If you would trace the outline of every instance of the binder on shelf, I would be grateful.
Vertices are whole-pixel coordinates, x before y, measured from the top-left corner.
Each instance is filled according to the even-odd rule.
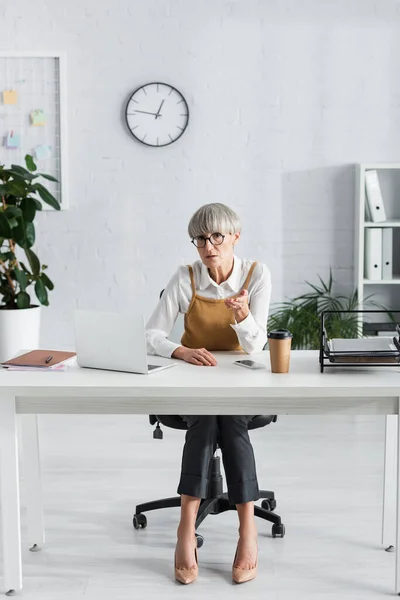
[[[365,177],[366,197],[371,221],[376,222],[381,222],[386,221],[386,215],[377,170],[367,170],[365,173]]]
[[[391,280],[393,277],[393,266],[392,268],[393,260],[393,228],[383,228],[382,231],[382,280]]]
[[[365,228],[365,257],[364,262],[366,279],[373,281],[382,280],[382,228]]]

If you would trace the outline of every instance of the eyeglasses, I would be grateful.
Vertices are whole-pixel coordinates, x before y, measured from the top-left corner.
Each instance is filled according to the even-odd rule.
[[[192,243],[198,248],[203,248],[206,246],[206,242],[209,241],[213,246],[222,244],[224,240],[225,237],[226,236],[218,232],[214,232],[216,233],[212,233],[209,237],[201,236],[197,236],[191,240],[191,244]]]

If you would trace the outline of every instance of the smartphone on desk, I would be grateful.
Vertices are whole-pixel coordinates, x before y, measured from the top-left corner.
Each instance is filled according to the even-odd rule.
[[[253,360],[246,359],[244,360],[239,360],[234,362],[236,365],[251,369],[263,369],[267,366],[263,364],[258,362],[253,361]]]

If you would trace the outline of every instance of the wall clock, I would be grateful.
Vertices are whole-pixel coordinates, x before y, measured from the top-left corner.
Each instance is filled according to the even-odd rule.
[[[143,85],[134,91],[128,100],[125,113],[128,129],[137,140],[146,145],[154,147],[161,147],[171,144],[179,139],[187,128],[189,117],[189,111],[187,103],[182,94],[171,85],[158,82]]]

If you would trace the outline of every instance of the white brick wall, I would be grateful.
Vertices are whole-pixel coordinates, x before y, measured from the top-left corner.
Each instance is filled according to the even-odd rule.
[[[245,225],[239,253],[266,262],[272,270],[275,301],[304,289],[304,279],[316,280],[317,273],[326,278],[330,264],[343,287],[352,282],[353,196],[354,162],[400,161],[400,3],[394,0],[301,0],[205,0],[196,2],[189,0],[70,0],[64,3],[47,0],[0,0],[0,50],[66,50],[68,54],[69,135],[71,208],[68,212],[39,215],[37,252],[48,265],[56,286],[44,315],[43,344],[72,343],[71,312],[75,306],[125,310],[134,307],[148,315],[161,289],[178,264],[196,258],[186,234],[186,224],[193,211],[204,202],[223,201],[237,209]],[[188,130],[178,143],[163,149],[149,149],[135,142],[124,127],[123,112],[128,95],[140,84],[153,80],[168,81],[182,91],[189,103],[191,116]]]

